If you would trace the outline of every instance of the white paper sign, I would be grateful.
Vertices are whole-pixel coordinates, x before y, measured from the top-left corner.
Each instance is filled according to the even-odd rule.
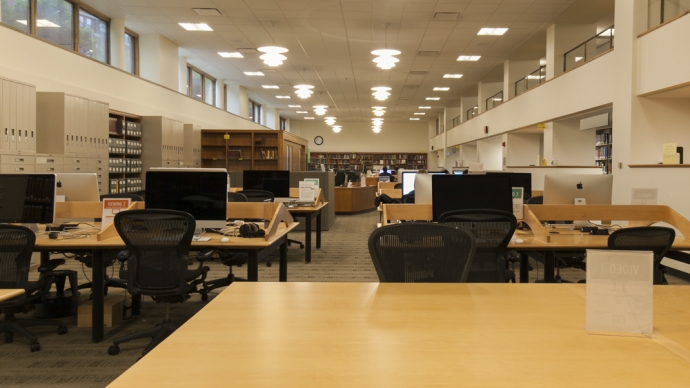
[[[523,212],[524,192],[524,188],[520,187],[512,187],[512,194],[513,212],[516,219],[521,220],[523,219]]]
[[[314,198],[311,198],[315,200],[317,195],[318,195],[319,185],[319,178],[305,178],[304,181],[307,182],[312,182],[314,186]]]
[[[102,208],[101,227],[102,231],[106,227],[113,222],[115,216],[118,212],[126,210],[130,205],[132,201],[128,198],[104,198],[102,204]]]
[[[653,328],[653,252],[647,251],[587,250],[586,325],[586,331],[622,333],[652,334]]]
[[[315,197],[315,193],[314,186],[313,182],[301,181],[299,183],[299,201],[313,201]]]

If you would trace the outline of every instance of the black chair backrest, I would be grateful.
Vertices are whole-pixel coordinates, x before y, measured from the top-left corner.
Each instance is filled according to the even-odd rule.
[[[255,190],[244,190],[237,192],[247,197],[248,202],[274,202],[274,196],[272,192],[263,190]]]
[[[34,232],[27,228],[22,226],[8,225],[0,225],[0,288],[13,289],[23,289],[28,281],[28,276],[32,251],[34,247],[36,238]]]
[[[132,202],[142,202],[145,200],[144,199],[141,195],[129,193],[121,193],[119,194],[106,194],[100,195],[100,200],[103,201],[103,199],[110,198],[126,198],[131,199]]]
[[[139,294],[157,296],[182,295],[186,294],[187,286],[185,276],[188,264],[189,251],[196,224],[194,218],[188,213],[173,210],[151,209],[118,212],[115,216],[114,223],[117,231],[129,250],[130,256],[127,262],[128,278],[128,291],[134,295]]]
[[[543,196],[533,196],[528,199],[527,198],[526,204],[543,204]]]
[[[375,230],[370,236],[368,242],[369,251],[379,278],[380,282],[465,282],[475,251],[475,244],[473,236],[468,232],[462,229],[440,224],[410,222],[406,223],[384,226]]]
[[[669,250],[675,239],[675,230],[671,228],[651,226],[645,227],[633,227],[621,229],[612,232],[608,239],[608,248],[618,250],[628,250],[651,251],[654,253],[654,257],[655,267],[660,262]]]
[[[398,183],[394,185],[394,189],[402,189],[402,183]]]
[[[249,201],[246,195],[243,194],[239,192],[228,192],[228,202],[247,202]]]
[[[476,242],[476,248],[475,257],[467,281],[472,282],[506,282],[505,276],[506,266],[505,253],[508,244],[516,228],[517,221],[514,215],[508,212],[488,209],[474,209],[472,210],[457,210],[444,213],[439,217],[439,223],[445,223],[466,229],[474,235]]]

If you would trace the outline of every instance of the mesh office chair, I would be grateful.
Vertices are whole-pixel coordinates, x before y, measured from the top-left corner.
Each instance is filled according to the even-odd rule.
[[[475,251],[475,239],[469,232],[463,229],[440,224],[410,222],[401,224],[388,225],[374,230],[370,236],[368,242],[369,251],[378,275],[380,282],[462,282],[466,281]]]
[[[149,295],[157,302],[165,303],[165,320],[155,327],[142,332],[115,339],[112,346],[108,349],[108,354],[115,355],[119,353],[119,344],[140,338],[153,338],[144,350],[142,355],[146,354],[171,334],[178,326],[170,321],[169,314],[169,304],[183,302],[189,298],[191,292],[195,292],[198,285],[204,282],[208,269],[200,262],[198,268],[188,269],[189,250],[196,225],[194,218],[188,213],[178,211],[154,209],[124,211],[116,214],[114,224],[127,249],[126,259],[127,269],[123,272],[127,279],[127,289],[133,295]]]
[[[394,185],[394,189],[402,189],[403,187],[402,183],[398,183]]]
[[[36,336],[29,332],[25,327],[40,326],[56,326],[58,335],[66,333],[67,329],[60,320],[30,319],[15,319],[15,313],[27,313],[33,308],[35,303],[40,303],[42,297],[47,296],[54,280],[49,274],[57,266],[65,263],[64,259],[54,259],[38,268],[40,275],[38,281],[29,281],[28,276],[31,257],[35,242],[35,233],[24,226],[0,225],[0,288],[11,289],[24,289],[25,293],[15,298],[0,302],[0,309],[4,315],[4,320],[0,322],[0,332],[5,332],[5,343],[12,343],[16,332],[30,340],[30,348],[32,352],[40,350],[40,344]]]
[[[248,199],[246,195],[239,192],[228,192],[228,202],[248,202]]]
[[[506,257],[507,246],[515,230],[517,222],[515,216],[509,212],[487,209],[475,209],[471,210],[457,210],[444,213],[439,217],[439,223],[444,223],[463,228],[472,233],[476,241],[476,248],[475,257],[467,279],[468,282],[515,282],[515,274],[513,270],[508,269]]]
[[[649,226],[647,227],[635,227],[620,229],[613,232],[608,239],[608,248],[618,250],[652,251],[654,254],[654,280],[653,284],[668,284],[665,275],[665,267],[660,264],[662,260],[673,244],[675,237],[675,230],[667,227],[661,227]]]

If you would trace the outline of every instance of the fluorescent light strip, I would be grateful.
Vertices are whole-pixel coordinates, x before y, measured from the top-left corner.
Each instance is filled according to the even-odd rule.
[[[415,112],[414,115],[425,115],[425,113],[423,112]]]
[[[301,105],[288,105],[288,107],[293,108],[301,108]]]
[[[310,112],[306,111],[296,111],[296,113],[301,114],[307,114]]]
[[[276,98],[281,99],[291,99],[291,97],[289,96],[279,95],[277,96],[276,97]]]
[[[447,87],[435,87],[434,86],[433,91],[447,91],[451,88]]]
[[[429,100],[436,101],[441,99],[438,97],[427,97],[426,100]]]
[[[262,88],[267,89],[279,89],[279,86],[275,85],[262,85]]]
[[[457,61],[477,61],[482,57],[480,56],[470,56],[462,55],[457,58]]]
[[[242,54],[238,52],[218,52],[219,55],[224,58],[244,58]]]
[[[189,31],[213,31],[212,28],[205,23],[177,23],[185,29]]]
[[[420,118],[409,118],[409,120],[416,121],[420,120]]]
[[[504,34],[508,29],[509,28],[481,28],[477,35],[486,35],[499,36]]]
[[[457,79],[462,78],[463,75],[461,74],[444,74],[443,78],[452,78]]]
[[[431,109],[431,107],[429,106],[419,106],[419,109]]]
[[[250,76],[263,76],[265,75],[261,72],[244,72],[245,75]]]

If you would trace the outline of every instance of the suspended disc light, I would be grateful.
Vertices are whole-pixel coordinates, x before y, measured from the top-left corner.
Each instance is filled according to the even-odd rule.
[[[376,66],[380,68],[385,70],[390,69],[395,66],[396,63],[400,60],[393,56],[401,54],[401,52],[397,50],[389,49],[381,49],[379,50],[375,50],[371,52],[372,54],[378,56],[372,60],[378,65]]]
[[[382,101],[387,99],[390,94],[388,91],[392,90],[391,89],[390,87],[374,87],[370,89],[374,91],[375,92],[371,94],[378,100]]]
[[[332,126],[336,121],[335,117],[325,117],[325,121],[327,125],[331,125]]]
[[[266,54],[260,55],[260,59],[262,59],[266,65],[273,67],[280,66],[287,57],[281,54],[288,52],[289,50],[285,48],[276,46],[266,46],[260,47],[257,50]]]
[[[337,133],[341,132],[342,128],[340,125],[336,125],[332,127],[333,132]]]
[[[375,126],[373,128],[372,126],[372,131],[375,133],[380,133],[381,131],[381,127]]]
[[[311,85],[301,84],[303,85],[296,85],[294,86],[296,90],[295,93],[296,93],[298,97],[305,99],[305,98],[309,98],[313,93],[312,89],[315,87]]]
[[[322,105],[316,105],[318,106],[313,106],[315,114],[320,115],[320,116],[325,114],[327,110],[328,106]]]
[[[385,107],[377,106],[372,107],[373,111],[372,111],[374,115],[379,117],[384,115],[385,113]]]

